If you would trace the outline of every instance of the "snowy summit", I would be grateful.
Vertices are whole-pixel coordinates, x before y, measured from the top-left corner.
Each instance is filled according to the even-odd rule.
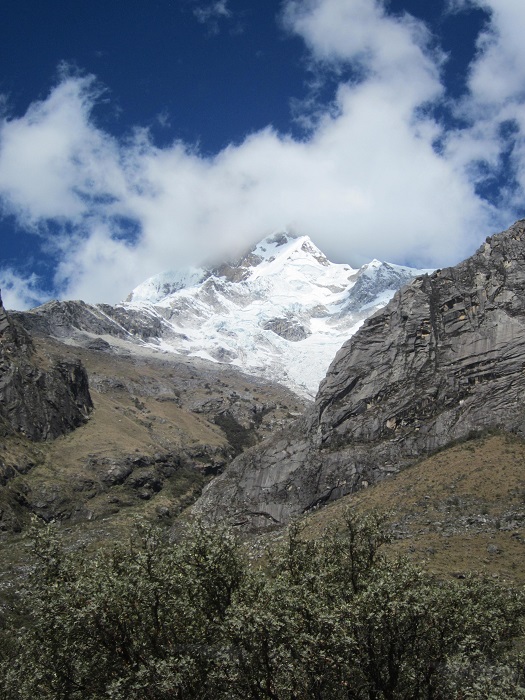
[[[146,343],[163,350],[235,365],[247,372],[281,382],[304,396],[313,397],[332,359],[345,340],[355,333],[365,319],[388,302],[396,290],[416,276],[428,272],[373,260],[359,269],[330,262],[307,236],[294,236],[288,233],[278,233],[263,240],[239,259],[213,268],[197,268],[183,272],[167,272],[154,276],[135,288],[121,308],[159,318],[163,332],[158,337],[145,339]]]

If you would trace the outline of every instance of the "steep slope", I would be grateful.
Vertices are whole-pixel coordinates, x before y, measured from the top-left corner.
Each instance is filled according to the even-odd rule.
[[[92,407],[86,371],[78,361],[63,361],[55,357],[37,353],[31,338],[24,329],[7,315],[0,299],[0,429],[3,436],[18,432],[33,440],[51,439],[64,434],[85,423]]]
[[[284,384],[302,396],[313,398],[330,362],[344,341],[357,330],[365,318],[387,303],[397,289],[422,271],[374,261],[356,270],[347,265],[331,263],[307,236],[297,237],[282,233],[265,239],[238,259],[219,266],[162,274],[147,280],[133,291],[126,302],[113,307],[106,305],[91,306],[80,302],[52,302],[24,315],[23,322],[30,328],[79,344],[88,344],[95,336],[118,337],[138,345],[235,366],[251,374]]]
[[[372,512],[383,515],[392,539],[384,548],[389,555],[407,557],[428,572],[439,577],[465,578],[471,573],[489,576],[504,582],[525,583],[525,439],[499,431],[488,431],[480,435],[445,447],[429,457],[424,457],[390,477],[310,511],[300,518],[300,538],[316,540],[329,529],[344,530],[348,514],[367,516]],[[278,527],[267,531],[258,531],[252,541],[254,554],[283,541],[287,528]]]
[[[292,516],[384,478],[419,457],[473,432],[496,426],[523,436],[525,427],[525,221],[520,221],[507,231],[491,238],[470,258],[457,266],[419,277],[395,295],[390,303],[365,322],[360,330],[341,348],[319,389],[314,408],[287,431],[235,460],[224,474],[210,485],[195,510],[217,518],[228,514],[235,522],[250,522],[257,525],[286,521]]]
[[[494,432],[458,443],[412,465],[391,477],[343,498],[309,514],[303,520],[303,536],[315,538],[328,527],[341,527],[348,507],[355,513],[379,512],[385,514],[394,539],[388,548],[409,557],[437,576],[450,575],[461,578],[474,571],[509,581],[525,583],[525,469],[525,439],[506,433]]]
[[[2,541],[9,540],[11,533],[23,530],[33,514],[45,521],[60,521],[63,527],[73,528],[73,539],[89,534],[90,538],[122,537],[133,518],[138,515],[167,523],[176,518],[180,510],[195,500],[206,480],[219,471],[237,454],[283,426],[304,409],[304,402],[286,388],[243,375],[238,369],[174,355],[160,355],[147,348],[137,348],[129,353],[129,344],[114,337],[112,346],[98,338],[88,347],[76,347],[36,333],[32,339],[21,329],[37,358],[59,356],[63,366],[80,366],[86,368],[94,408],[88,421],[66,435],[35,443],[18,431],[3,437],[0,455],[0,534]],[[36,401],[30,385],[25,385],[27,401]]]

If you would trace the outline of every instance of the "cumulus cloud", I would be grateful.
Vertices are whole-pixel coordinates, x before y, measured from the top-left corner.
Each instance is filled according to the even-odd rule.
[[[501,108],[506,106],[509,101],[523,100],[525,93],[525,48],[522,29],[525,22],[525,5],[517,0],[470,0],[470,4],[490,12],[490,21],[479,36],[477,41],[478,55],[471,69],[469,80],[470,96],[476,106],[482,105]]]
[[[386,80],[391,79],[398,80],[404,73],[426,84],[428,78],[435,81],[438,76],[437,64],[441,54],[429,50],[429,32],[425,25],[408,15],[398,18],[392,18],[388,16],[383,5],[375,0],[352,0],[346,3],[339,0],[290,0],[284,5],[283,23],[289,30],[302,36],[316,59],[329,62],[348,61],[358,62],[368,75]]]
[[[87,212],[93,199],[122,195],[122,173],[119,163],[119,148],[112,139],[94,127],[88,116],[99,93],[94,88],[94,78],[77,78],[69,77],[62,80],[46,100],[33,103],[22,118],[3,121],[0,127],[0,188],[5,208],[30,226],[43,220],[62,218],[78,223]]]
[[[348,69],[331,104],[319,105],[314,129],[302,140],[278,133],[270,126],[208,158],[181,141],[160,149],[152,141],[147,130],[137,129],[129,139],[117,140],[96,126],[91,113],[99,95],[93,77],[64,77],[45,100],[33,104],[24,116],[3,121],[0,130],[0,195],[4,208],[37,234],[56,255],[55,291],[61,295],[93,301],[118,301],[146,277],[167,268],[199,263],[203,258],[230,255],[277,229],[290,228],[309,235],[332,259],[359,264],[374,257],[425,266],[444,266],[468,255],[486,234],[510,224],[518,197],[525,187],[523,138],[525,119],[522,115],[525,75],[503,76],[505,84],[495,89],[483,84],[503,69],[497,62],[503,59],[506,66],[519,62],[524,51],[510,24],[511,12],[522,6],[507,0],[478,0],[491,13],[471,69],[468,95],[450,107],[462,122],[452,128],[434,115],[434,106],[449,104],[440,73],[445,57],[437,51],[425,25],[409,16],[394,17],[376,0],[287,0],[282,19],[287,30],[303,38],[313,60],[323,71]],[[482,182],[496,173],[510,147],[516,175],[514,186],[490,203],[479,194]],[[496,48],[506,42],[507,58],[496,57]],[[206,6],[227,12],[226,2]],[[512,119],[513,129],[501,127]]]
[[[0,269],[0,285],[2,301],[5,308],[10,309],[25,309],[34,307],[45,302],[49,297],[49,293],[40,288],[38,278],[34,273],[29,275],[18,274],[6,267],[5,269]]]
[[[490,15],[490,20],[478,38],[476,59],[471,66],[468,83],[469,91],[467,96],[458,106],[458,113],[468,118],[474,125],[471,130],[469,147],[478,146],[478,151],[487,150],[487,160],[493,168],[506,168],[508,180],[514,176],[514,185],[507,188],[506,194],[512,206],[522,208],[525,189],[525,48],[521,29],[525,24],[525,5],[518,0],[469,0],[468,4],[461,3],[458,9],[468,10],[470,5],[486,10]],[[508,159],[502,160],[502,154],[509,155]]]

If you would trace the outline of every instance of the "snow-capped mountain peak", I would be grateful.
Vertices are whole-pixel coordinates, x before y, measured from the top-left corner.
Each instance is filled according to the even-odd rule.
[[[222,278],[230,282],[235,283],[281,274],[291,268],[302,269],[310,268],[310,273],[317,268],[334,266],[311,240],[308,236],[297,236],[284,231],[267,237],[237,259],[214,266],[193,267],[186,270],[177,270],[165,271],[148,279],[136,287],[126,298],[126,302],[142,302],[155,304],[166,299],[176,292],[201,284],[211,277]],[[357,273],[350,266],[344,265],[341,269],[350,274]]]
[[[311,256],[316,259],[322,264],[328,264],[328,261],[324,255],[313,243],[308,236],[298,236],[284,232],[268,237],[264,239],[254,247],[252,254],[261,259],[261,263],[268,263],[277,262],[281,264],[287,260],[300,259],[306,259]]]
[[[396,290],[415,276],[426,272],[374,260],[357,270],[346,264],[332,263],[308,237],[282,232],[265,238],[237,259],[218,265],[156,275],[135,288],[121,308],[157,319],[158,333],[143,340],[147,343],[167,352],[176,352],[236,365],[248,372],[280,381],[303,395],[314,396],[320,381],[340,346],[357,330],[366,317],[387,303]]]
[[[136,287],[127,297],[126,302],[140,302],[155,303],[185,288],[200,284],[207,276],[206,271],[202,268],[197,268],[193,267],[183,271],[166,271],[158,274],[148,279]]]

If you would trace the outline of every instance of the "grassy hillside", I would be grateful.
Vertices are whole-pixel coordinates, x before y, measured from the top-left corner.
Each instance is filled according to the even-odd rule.
[[[3,440],[0,446],[0,532],[5,532],[4,538],[25,528],[32,514],[46,521],[62,521],[65,527],[86,527],[98,522],[106,530],[114,525],[118,529],[137,514],[169,522],[186,506],[194,501],[206,480],[223,468],[244,446],[254,444],[302,410],[305,403],[286,389],[251,378],[231,368],[140,349],[132,353],[123,344],[104,351],[71,346],[46,338],[36,338],[38,352],[43,364],[48,357],[79,358],[87,369],[94,409],[87,423],[65,436],[43,443],[33,443],[20,434]]]
[[[374,510],[387,513],[396,540],[390,545],[392,551],[402,553],[438,575],[461,577],[471,570],[504,580],[525,583],[525,441],[508,434],[491,434],[464,442],[441,451],[380,483],[331,504],[305,518],[305,532],[308,537],[317,537],[328,525],[337,526],[341,521],[344,510],[349,507],[359,512]]]

